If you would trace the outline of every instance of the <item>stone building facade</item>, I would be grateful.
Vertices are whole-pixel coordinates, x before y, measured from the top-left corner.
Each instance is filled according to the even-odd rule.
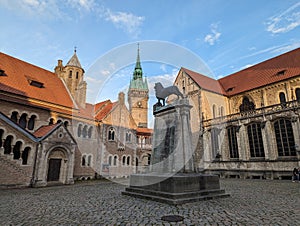
[[[76,51],[65,66],[60,59],[53,73],[0,52],[0,170],[0,187],[19,186],[44,186],[55,183],[72,184],[77,179],[90,179],[101,176],[114,177],[123,177],[137,171],[137,166],[143,167],[144,157],[148,155],[152,145],[141,148],[138,139],[142,136],[151,139],[152,130],[147,128],[141,133],[131,114],[124,103],[125,97],[124,93],[120,93],[118,100],[114,103],[108,100],[94,104],[86,103],[86,91],[87,85],[84,79],[84,70],[79,62]]]
[[[217,80],[187,69],[181,68],[174,83],[189,99],[193,107],[191,111],[191,125],[193,133],[193,144],[199,170],[216,173],[223,177],[254,178],[280,179],[290,178],[292,169],[300,166],[300,123],[299,119],[300,109],[300,48],[294,50]]]

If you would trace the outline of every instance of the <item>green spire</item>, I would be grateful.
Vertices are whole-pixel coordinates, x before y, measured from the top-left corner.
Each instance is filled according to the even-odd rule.
[[[135,67],[133,75],[133,79],[135,80],[138,79],[142,79],[143,76],[143,72],[141,66],[140,59],[139,48],[139,44],[138,42],[138,47],[137,58]]]

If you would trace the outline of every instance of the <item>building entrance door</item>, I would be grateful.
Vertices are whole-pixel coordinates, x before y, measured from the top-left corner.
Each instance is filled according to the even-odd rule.
[[[61,159],[51,159],[49,160],[48,177],[48,181],[59,181],[60,172],[61,164]]]

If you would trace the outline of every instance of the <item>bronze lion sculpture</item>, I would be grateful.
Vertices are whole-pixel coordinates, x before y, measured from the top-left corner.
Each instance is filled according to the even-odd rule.
[[[178,97],[184,98],[183,94],[180,92],[177,86],[171,86],[164,88],[160,82],[154,84],[156,85],[154,86],[156,98],[158,99],[158,102],[159,104],[161,99],[163,102],[162,106],[165,106],[165,98],[173,94],[178,96],[176,97],[180,98]]]

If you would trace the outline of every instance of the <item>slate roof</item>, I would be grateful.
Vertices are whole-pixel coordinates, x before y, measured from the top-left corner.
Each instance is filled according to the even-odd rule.
[[[73,66],[77,67],[82,68],[82,67],[75,51],[73,55],[71,58],[67,63],[66,66],[68,65],[69,66]]]

